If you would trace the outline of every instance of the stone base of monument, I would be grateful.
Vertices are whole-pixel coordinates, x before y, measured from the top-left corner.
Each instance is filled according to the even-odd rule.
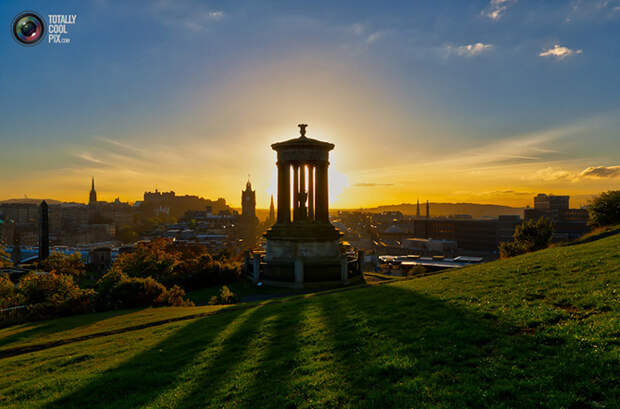
[[[348,262],[345,254],[341,253],[340,242],[341,233],[330,224],[310,222],[306,223],[274,225],[265,235],[267,239],[266,253],[260,268],[259,280],[270,285],[300,288],[317,285],[319,286],[333,284],[341,285],[348,283]]]

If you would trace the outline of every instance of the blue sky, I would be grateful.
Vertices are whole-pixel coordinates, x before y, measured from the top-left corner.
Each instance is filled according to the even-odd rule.
[[[8,30],[0,39],[0,175],[0,198],[31,196],[86,201],[91,176],[95,176],[102,199],[138,200],[143,191],[156,188],[223,198],[237,205],[248,172],[257,188],[259,206],[266,206],[275,188],[271,142],[295,136],[297,122],[309,122],[308,135],[337,143],[332,160],[332,203],[342,207],[413,201],[419,196],[437,201],[467,201],[524,205],[538,192],[570,193],[580,205],[591,194],[620,186],[620,84],[619,73],[620,1],[529,1],[517,0],[369,2],[299,1],[258,2],[190,1],[119,2],[103,1],[17,1],[0,3],[0,15],[7,28],[17,13],[30,9],[45,17],[49,14],[77,14],[77,24],[69,27],[71,44],[22,47],[12,39]]]

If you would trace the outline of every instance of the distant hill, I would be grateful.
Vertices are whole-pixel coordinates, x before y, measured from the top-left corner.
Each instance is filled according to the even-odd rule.
[[[489,204],[461,203],[435,203],[431,202],[429,205],[431,217],[457,215],[465,214],[470,215],[474,218],[495,218],[501,215],[516,215],[523,216],[523,212],[524,208],[513,207]],[[416,215],[416,204],[402,203],[403,204],[381,206],[370,208],[360,209],[363,211],[374,213],[378,213],[388,211],[399,211],[406,215]],[[420,203],[420,212],[423,217],[426,211],[426,203]]]
[[[0,201],[0,204],[39,204],[44,200],[49,204],[60,204],[64,202],[52,199],[41,199],[25,198],[21,198],[19,199],[9,199]]]

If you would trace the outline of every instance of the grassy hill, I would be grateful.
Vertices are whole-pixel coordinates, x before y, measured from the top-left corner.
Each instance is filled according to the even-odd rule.
[[[230,307],[163,308],[89,315],[0,329],[0,407],[86,408],[174,407],[277,408],[345,407],[368,408],[402,407],[443,408],[481,407],[618,408],[620,401],[620,228],[612,235],[592,237],[574,245],[557,247],[515,258],[411,280],[345,291]],[[8,350],[71,338],[84,340],[8,357]],[[126,332],[105,335],[106,329],[122,330],[130,327]]]

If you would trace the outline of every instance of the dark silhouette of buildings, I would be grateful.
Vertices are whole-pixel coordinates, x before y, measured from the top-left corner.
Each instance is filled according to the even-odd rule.
[[[216,214],[223,211],[228,211],[232,213],[233,209],[228,206],[224,198],[219,198],[215,201],[203,198],[193,195],[188,195],[178,196],[174,191],[166,192],[161,192],[156,189],[154,192],[145,192],[143,201],[139,204],[140,212],[145,215],[154,216],[158,216],[165,215],[180,218],[184,216],[187,211],[204,211],[207,207],[211,207],[213,213]]]
[[[589,217],[586,209],[569,209],[569,195],[559,196],[543,194],[538,194],[534,199],[534,208],[525,209],[524,214],[525,220],[536,219],[543,217],[550,219],[553,223],[553,240],[568,240],[577,238],[590,230],[587,225]]]

